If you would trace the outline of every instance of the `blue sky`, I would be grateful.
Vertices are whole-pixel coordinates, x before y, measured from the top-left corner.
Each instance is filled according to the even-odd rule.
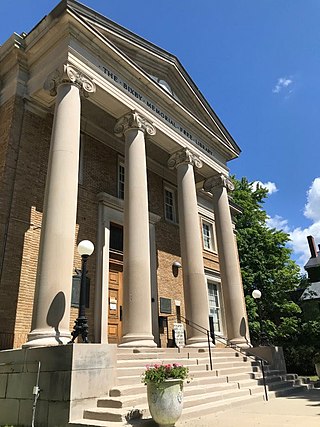
[[[229,163],[231,171],[239,178],[245,176],[251,181],[269,182],[270,194],[265,206],[270,218],[270,224],[282,228],[291,235],[295,258],[302,266],[309,257],[306,236],[311,233],[320,244],[320,166],[318,125],[320,121],[320,0],[314,0],[197,0],[161,0],[112,1],[84,0],[85,4],[118,23],[177,56],[243,151],[240,158]],[[29,32],[58,2],[51,0],[17,0],[13,2],[1,2],[0,44],[4,42],[13,32]]]

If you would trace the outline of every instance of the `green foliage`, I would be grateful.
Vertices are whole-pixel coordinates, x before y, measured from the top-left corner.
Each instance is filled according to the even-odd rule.
[[[164,381],[170,379],[177,379],[184,380],[188,379],[189,369],[180,364],[175,363],[173,364],[156,364],[152,366],[146,366],[146,370],[142,376],[142,380],[145,384],[152,383],[150,382],[159,384]]]
[[[266,189],[258,187],[254,189],[251,183],[245,178],[239,180],[232,178],[236,189],[232,194],[233,201],[242,208],[242,213],[236,217],[236,232],[243,283],[247,308],[251,340],[254,344],[258,344],[260,331],[259,314],[262,320],[262,326],[272,344],[283,346],[288,369],[294,372],[304,375],[309,375],[314,372],[313,358],[316,352],[320,351],[320,313],[318,304],[300,303],[298,289],[305,289],[309,284],[306,276],[301,276],[299,268],[291,258],[291,251],[287,246],[289,239],[289,235],[282,231],[271,229],[267,226],[267,214],[263,209],[263,205],[268,193]],[[260,301],[255,301],[251,295],[254,288],[261,290],[262,296]],[[304,311],[303,306],[309,304]]]
[[[285,232],[274,229],[270,229],[267,225],[267,215],[262,207],[268,191],[258,186],[255,190],[245,177],[240,180],[233,179],[236,188],[232,195],[234,202],[242,207],[243,213],[236,218],[236,231],[240,262],[247,305],[249,324],[255,337],[257,333],[258,308],[256,304],[261,304],[261,315],[264,320],[264,327],[269,337],[276,341],[280,338],[291,333],[296,322],[291,318],[301,312],[298,305],[291,301],[290,292],[295,290],[299,286],[300,280],[299,267],[290,258],[291,250],[286,246],[290,238]],[[252,298],[251,293],[254,288],[259,289],[262,293],[261,301],[257,302]]]
[[[294,346],[289,344],[284,347],[284,353],[286,362],[287,370],[288,372],[292,372],[297,373],[300,375],[314,375],[315,373],[314,359],[315,347],[308,345],[296,345]]]

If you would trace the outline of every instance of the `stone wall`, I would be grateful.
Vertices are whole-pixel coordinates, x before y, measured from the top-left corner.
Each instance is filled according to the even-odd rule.
[[[97,398],[108,394],[108,391],[115,385],[116,345],[92,344],[88,345],[78,344],[54,347],[43,347],[31,349],[23,349],[9,350],[0,352],[0,425],[9,425],[30,426],[32,418],[32,409],[34,401],[33,389],[37,384],[37,378],[39,369],[39,379],[40,395],[36,405],[35,418],[35,426],[40,427],[65,427],[69,422],[82,418],[84,409],[94,406]]]

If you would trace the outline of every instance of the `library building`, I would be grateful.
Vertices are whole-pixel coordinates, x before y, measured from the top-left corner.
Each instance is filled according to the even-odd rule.
[[[63,0],[28,33],[14,34],[0,47],[0,315],[0,353],[11,354],[18,360],[40,360],[42,352],[49,351],[61,361],[60,351],[70,355],[70,372],[76,372],[77,356],[83,361],[92,352],[100,355],[106,350],[111,365],[120,351],[154,348],[207,349],[209,336],[212,347],[234,344],[244,348],[250,345],[246,311],[233,220],[242,210],[232,202],[233,185],[229,177],[229,162],[239,156],[240,149],[190,77],[177,57],[124,28],[75,0]],[[76,345],[66,345],[80,331]],[[83,335],[89,344],[82,344]]]

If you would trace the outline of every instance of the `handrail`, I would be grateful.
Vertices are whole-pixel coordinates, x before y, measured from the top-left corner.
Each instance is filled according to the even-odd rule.
[[[186,318],[182,315],[180,315],[180,319],[182,319],[186,325],[190,326],[191,327],[199,332],[205,334],[207,337],[208,345],[209,357],[210,369],[212,372],[213,368],[212,359],[211,348],[211,344],[210,342],[212,338],[211,339],[211,334],[209,330],[198,324]],[[177,317],[174,315],[170,315],[166,317]]]
[[[264,363],[269,364],[269,362],[265,359],[252,353],[251,354],[247,354],[251,352],[250,351],[249,349],[244,349],[236,344],[232,344],[226,339],[223,340],[227,343],[223,343],[228,347],[231,348],[240,353],[256,361],[259,361],[260,363],[261,370],[262,374],[263,382],[265,397],[266,401],[268,401],[268,395],[265,376]],[[223,341],[220,337],[216,337],[214,338],[218,341],[223,342]]]
[[[214,336],[215,340],[219,341],[228,347],[256,361],[260,362],[261,371],[262,375],[265,397],[266,401],[268,401],[268,395],[265,375],[264,364],[269,362],[265,359],[259,356],[252,354],[246,354],[250,351],[248,349],[244,349],[235,344],[231,344],[229,340],[224,339],[225,343],[220,337]],[[208,341],[208,346],[210,366],[210,370],[213,370],[211,350],[210,341],[211,332],[204,327],[186,318],[182,315],[179,315],[186,325],[190,326],[200,332],[207,335]],[[166,317],[177,317],[174,315],[170,315]]]

